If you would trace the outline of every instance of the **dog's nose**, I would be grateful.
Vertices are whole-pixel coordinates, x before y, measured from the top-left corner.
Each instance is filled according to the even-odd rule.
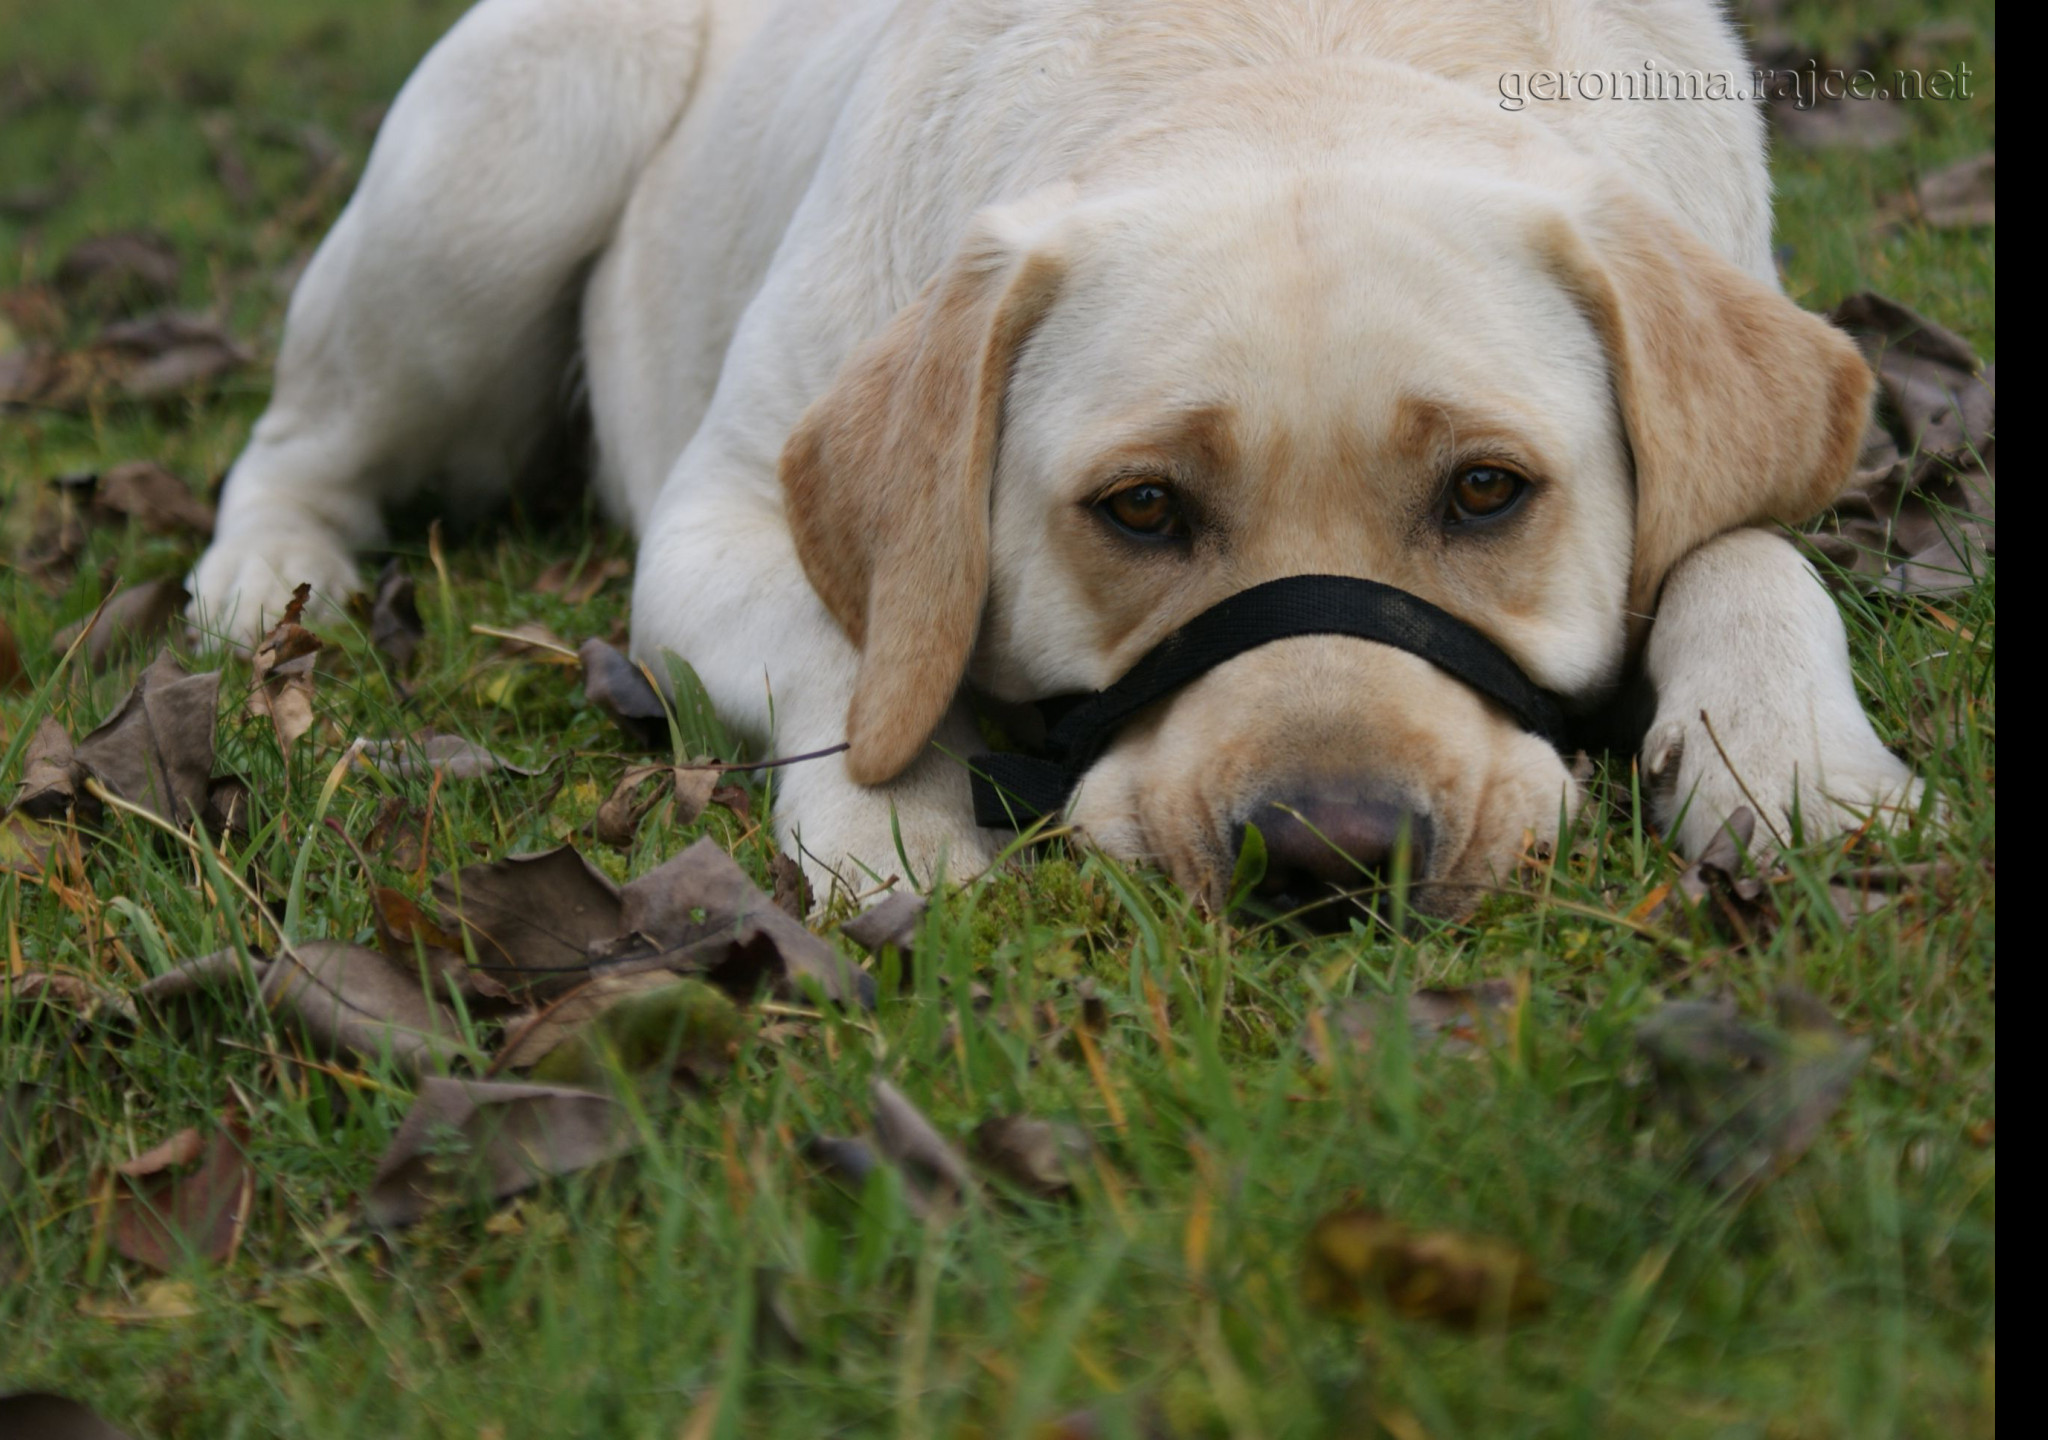
[[[1371,894],[1403,867],[1410,878],[1426,874],[1431,840],[1430,818],[1398,800],[1359,789],[1324,789],[1272,797],[1254,805],[1244,819],[1258,828],[1266,848],[1266,869],[1256,893],[1270,904],[1293,910],[1315,907],[1334,909],[1326,902],[1355,896],[1361,908],[1369,907]],[[1397,857],[1406,850],[1406,867],[1397,866]],[[1245,828],[1239,826],[1237,839],[1241,850]],[[1317,918],[1341,924],[1335,914]]]

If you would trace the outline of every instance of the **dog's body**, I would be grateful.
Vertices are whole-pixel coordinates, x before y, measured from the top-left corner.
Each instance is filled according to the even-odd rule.
[[[1096,687],[1220,597],[1279,574],[1354,573],[1398,585],[1462,616],[1503,646],[1535,680],[1593,708],[1639,662],[1658,688],[1645,760],[1694,849],[1750,797],[1829,823],[1908,798],[1906,770],[1880,745],[1857,703],[1833,606],[1790,545],[1754,527],[1824,505],[1847,476],[1869,378],[1851,347],[1776,294],[1757,110],[1717,101],[1574,102],[1506,110],[1500,77],[1546,71],[1745,70],[1730,27],[1708,0],[1287,4],[1287,0],[485,0],[429,55],[394,105],[360,188],[293,297],[273,401],[226,486],[217,539],[195,574],[195,614],[244,638],[294,585],[339,597],[386,501],[436,478],[451,500],[502,495],[562,405],[562,377],[581,351],[606,507],[643,537],[634,596],[634,652],[691,660],[724,716],[758,743],[788,754],[851,740],[846,757],[792,767],[779,782],[776,820],[823,871],[972,870],[992,852],[973,822],[961,757],[978,748],[963,681],[1008,701]],[[1293,639],[1230,660],[1136,723],[1085,778],[1071,819],[1096,842],[1215,896],[1247,818],[1301,831],[1369,868],[1394,830],[1417,842],[1416,871],[1454,908],[1578,793],[1561,757],[1417,657],[1353,639]],[[1304,875],[1319,871],[1301,833],[1280,835]]]

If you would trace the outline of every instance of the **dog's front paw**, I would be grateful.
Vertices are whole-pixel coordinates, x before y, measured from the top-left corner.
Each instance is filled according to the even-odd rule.
[[[359,587],[357,567],[347,545],[322,527],[281,522],[274,527],[251,529],[217,539],[203,555],[186,583],[192,597],[186,613],[197,633],[244,648],[254,643],[282,616],[298,584],[311,586],[311,610],[315,615],[339,610]]]
[[[1803,737],[1805,744],[1791,745],[1783,735],[1759,736],[1740,725],[1697,713],[1690,716],[1660,716],[1646,737],[1642,751],[1643,772],[1653,819],[1684,854],[1697,857],[1736,810],[1747,808],[1757,815],[1756,846],[1771,846],[1856,830],[1873,821],[1881,829],[1902,828],[1921,809],[1924,785],[1862,725],[1863,735]]]

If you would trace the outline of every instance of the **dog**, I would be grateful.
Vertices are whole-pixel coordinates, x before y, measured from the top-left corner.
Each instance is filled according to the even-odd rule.
[[[385,507],[427,486],[452,511],[502,499],[541,450],[580,363],[604,509],[639,534],[631,648],[659,676],[665,654],[688,658],[724,719],[766,754],[849,748],[779,773],[774,825],[820,889],[977,871],[1009,837],[976,824],[968,793],[978,697],[1013,705],[1106,686],[1197,613],[1269,579],[1315,574],[1372,579],[1455,616],[1583,717],[1650,695],[1640,754],[1658,823],[1694,854],[1744,805],[1773,830],[1851,827],[1919,806],[1921,785],[1878,739],[1856,698],[1842,621],[1814,572],[1776,528],[1823,509],[1848,476],[1870,405],[1871,377],[1848,339],[1783,296],[1774,272],[1764,130],[1757,105],[1705,99],[1503,105],[1503,78],[1539,72],[1748,72],[1739,38],[1711,0],[1123,0],[483,0],[426,56],[389,111],[358,189],[300,280],[288,311],[272,399],[225,483],[215,539],[191,577],[194,623],[246,643],[305,581],[329,603],[351,593]],[[1347,634],[1300,634],[1232,656],[1130,719],[1081,777],[1064,818],[1091,845],[1164,868],[1196,898],[1222,904],[1248,825],[1261,830],[1273,892],[1306,896],[1404,865],[1420,912],[1455,916],[1576,811],[1581,787],[1567,756],[1425,656]]]

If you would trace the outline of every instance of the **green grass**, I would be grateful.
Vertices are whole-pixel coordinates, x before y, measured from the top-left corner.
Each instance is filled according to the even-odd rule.
[[[1959,1436],[1995,1430],[1995,584],[1936,607],[1843,602],[1874,723],[1943,794],[1955,824],[1883,842],[1885,859],[1950,861],[1951,874],[1848,929],[1819,887],[1850,860],[1830,845],[1795,855],[1783,929],[1759,950],[1735,954],[1704,933],[1660,944],[1624,918],[1680,868],[1630,806],[1627,765],[1609,764],[1563,857],[1461,925],[1312,941],[1202,921],[1160,880],[1087,857],[999,875],[934,906],[907,986],[868,1017],[826,1017],[749,1044],[728,1079],[651,1114],[638,1156],[537,1191],[499,1219],[444,1212],[385,1245],[347,1222],[409,1100],[404,1078],[374,1066],[333,1076],[268,1052],[262,1026],[224,1007],[187,1035],[85,1028],[43,1003],[0,999],[0,1083],[35,1081],[49,1158],[1,1201],[0,1389],[58,1388],[144,1436],[1021,1436],[1072,1407],[1095,1406],[1107,1434],[1136,1434],[1155,1410],[1181,1435]],[[1,2],[0,199],[71,176],[70,198],[33,221],[0,216],[0,290],[44,279],[76,239],[139,224],[170,234],[185,261],[182,304],[217,308],[266,358],[275,350],[289,267],[333,217],[345,184],[282,224],[306,191],[304,156],[259,137],[316,122],[359,170],[375,111],[460,6],[447,0]],[[226,661],[219,756],[259,797],[250,835],[226,859],[276,900],[305,857],[304,936],[370,937],[370,881],[314,813],[321,784],[348,740],[434,722],[550,770],[544,777],[445,786],[436,798],[433,870],[558,843],[587,823],[620,769],[617,734],[563,667],[500,664],[467,626],[540,620],[573,640],[623,621],[622,585],[575,611],[530,589],[546,564],[587,551],[630,554],[622,536],[519,517],[448,548],[443,586],[418,535],[404,542],[429,632],[405,702],[363,639],[342,633],[319,679],[321,723],[284,768],[266,724],[241,713],[246,667]],[[1937,10],[1899,0],[1844,20],[1826,6],[1792,12],[1818,41],[1960,15],[1977,29],[1952,47],[1986,78],[1980,103],[1915,108],[1913,137],[1893,150],[1780,156],[1781,230],[1792,291],[1816,308],[1867,285],[1918,307],[1994,353],[1995,256],[1988,236],[1877,226],[1876,207],[1921,171],[1991,143],[1994,18],[1988,3]],[[1730,995],[1755,1014],[1782,982],[1805,985],[1874,1046],[1870,1063],[1810,1154],[1745,1202],[1718,1195],[1687,1169],[1698,1139],[1657,1121],[1632,1029],[1661,999]],[[123,986],[256,926],[251,906],[210,904],[187,851],[117,820],[66,888],[0,877],[6,965]],[[951,1136],[1006,1111],[1079,1121],[1099,1147],[1072,1205],[985,1203],[921,1224],[889,1180],[847,1197],[801,1159],[805,1136],[863,1130],[870,1076],[891,1077]],[[1319,1316],[1300,1297],[1303,1243],[1318,1217],[1361,1200],[1419,1227],[1457,1227],[1524,1246],[1556,1289],[1548,1312],[1503,1330]],[[246,1107],[260,1184],[245,1244],[230,1265],[189,1270],[195,1316],[125,1327],[87,1312],[138,1295],[153,1277],[106,1250],[94,1203],[105,1167],[231,1107]],[[261,366],[224,395],[174,406],[0,416],[0,482],[9,552],[52,512],[47,476],[148,456],[203,484],[226,468],[263,403]],[[1390,1046],[1322,1068],[1303,1048],[1311,1017],[1337,998],[1521,976],[1531,996],[1514,1044],[1474,1060]],[[192,544],[102,526],[61,592],[10,568],[0,590],[31,677],[52,674],[51,635],[115,583],[184,571]],[[80,734],[133,684],[135,664],[0,697],[0,744],[12,745],[46,706]],[[627,856],[578,840],[617,876],[637,874],[707,832],[765,877],[769,841],[718,807],[686,831],[649,823]],[[257,178],[257,201],[238,212],[211,175],[202,123],[231,114]],[[355,774],[327,813],[360,838],[388,790],[421,807],[427,787]],[[1070,1036],[1089,986],[1107,1008],[1098,1077]],[[759,1338],[758,1307],[770,1289],[795,1318],[801,1354]],[[379,863],[375,881],[415,891],[413,875]]]

